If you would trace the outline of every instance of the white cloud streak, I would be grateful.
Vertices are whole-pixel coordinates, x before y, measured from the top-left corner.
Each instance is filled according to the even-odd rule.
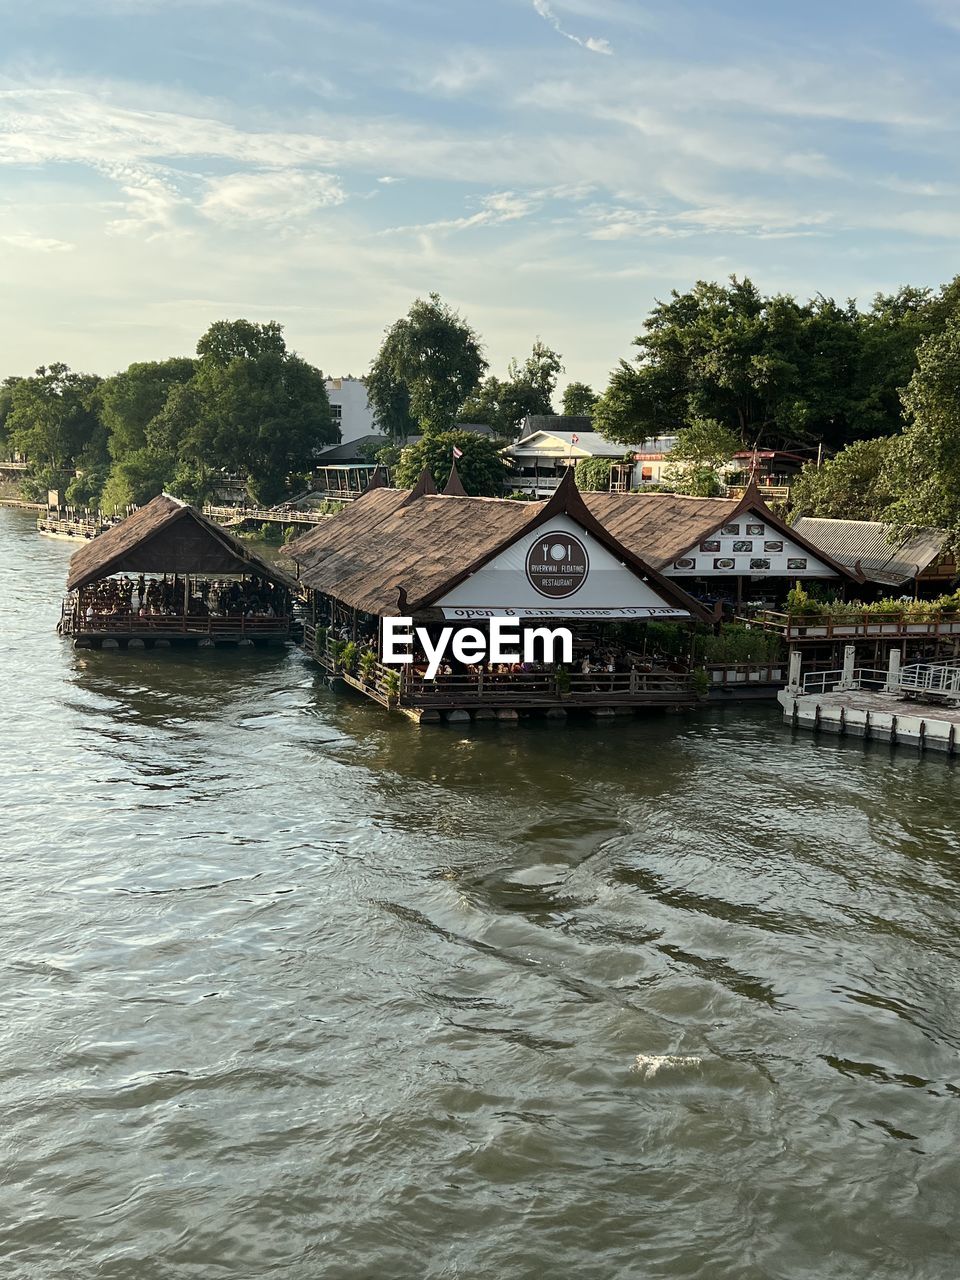
[[[546,21],[562,36],[591,52],[609,56],[613,55],[614,50],[607,39],[596,37],[582,38],[566,30],[561,23],[546,0],[532,0],[534,9]]]

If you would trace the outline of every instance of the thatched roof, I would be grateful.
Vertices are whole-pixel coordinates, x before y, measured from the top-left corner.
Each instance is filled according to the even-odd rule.
[[[292,588],[296,585],[289,576],[252,552],[240,541],[195,508],[167,494],[161,494],[117,525],[93,539],[71,556],[67,590],[74,590],[91,582],[120,572],[218,575],[251,573]]]
[[[424,475],[414,490],[371,489],[343,511],[283,549],[298,564],[301,583],[364,612],[385,617],[397,612],[402,591],[405,611],[425,608],[526,533],[563,513],[572,517],[638,575],[646,579],[667,602],[703,620],[708,615],[679,585],[665,578],[615,538],[588,509],[569,469],[557,491],[548,501],[533,503],[436,493],[431,477]]]
[[[752,483],[740,499],[690,497],[665,493],[587,493],[583,495],[587,506],[618,540],[642,556],[654,567],[663,570],[726,524],[735,522],[745,514],[755,511],[769,525],[836,572],[840,577],[862,581],[855,568],[839,559],[804,535],[802,522],[792,528],[764,503],[761,489]]]

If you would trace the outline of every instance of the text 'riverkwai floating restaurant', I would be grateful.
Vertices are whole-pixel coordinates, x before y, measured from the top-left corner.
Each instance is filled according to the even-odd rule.
[[[297,584],[195,508],[164,493],[88,543],[72,555],[59,630],[74,639],[76,647],[183,645],[263,645],[300,638],[292,613]]]

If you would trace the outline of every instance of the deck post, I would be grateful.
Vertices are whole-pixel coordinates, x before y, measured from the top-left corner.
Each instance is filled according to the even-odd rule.
[[[892,647],[889,654],[889,661],[887,677],[884,691],[888,693],[894,693],[899,689],[900,679],[901,655],[900,649]]]
[[[795,648],[790,650],[789,659],[789,667],[787,687],[789,691],[794,693],[799,691],[800,687],[800,680],[802,657],[802,652]]]
[[[855,645],[845,645],[844,650],[843,664],[840,682],[837,686],[837,690],[849,690],[853,689],[855,685],[854,676],[854,667],[856,650]]]

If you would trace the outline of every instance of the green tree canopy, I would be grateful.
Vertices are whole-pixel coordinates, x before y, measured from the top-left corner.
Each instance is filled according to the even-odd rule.
[[[380,430],[400,440],[410,433],[411,424],[418,424],[423,434],[436,434],[452,429],[459,409],[477,387],[487,367],[477,335],[435,292],[426,300],[417,298],[406,316],[389,328],[367,379],[368,395]]]
[[[614,461],[610,458],[598,457],[580,459],[575,465],[575,477],[578,488],[582,491],[608,491],[610,487],[610,475]]]
[[[531,353],[522,364],[515,359],[510,361],[506,380],[489,375],[460,408],[460,421],[487,424],[503,438],[514,438],[522,421],[529,414],[549,414],[553,412],[552,397],[562,365],[560,356],[538,338],[535,342]]]
[[[187,356],[160,361],[135,363],[105,381],[100,388],[101,418],[109,434],[110,455],[115,459],[122,458],[126,453],[143,448],[147,443],[148,424],[164,409],[171,389],[189,381],[195,370],[195,361]]]
[[[451,431],[430,435],[426,435],[418,442],[403,449],[394,473],[394,483],[400,488],[409,488],[415,485],[424,468],[428,467],[439,489],[446,484],[453,461],[453,447],[460,449],[463,455],[457,462],[457,469],[464,488],[470,496],[499,496],[502,492],[506,470],[500,451],[500,443],[493,438],[463,431]]]
[[[587,383],[573,381],[568,384],[563,394],[562,401],[563,414],[571,416],[593,416],[598,397]]]
[[[893,437],[856,441],[818,467],[812,463],[805,465],[790,494],[791,519],[809,516],[836,519],[883,520],[893,498],[886,472],[886,464],[896,443]]]
[[[669,465],[664,471],[664,483],[675,492],[699,496],[716,496],[721,488],[719,472],[724,463],[728,462],[740,446],[736,434],[715,420],[695,419],[691,424],[678,432],[676,443],[669,455]]]
[[[71,467],[82,457],[103,456],[107,444],[98,413],[98,391],[101,380],[98,376],[72,372],[66,364],[57,363],[38,368],[34,377],[20,378],[9,385],[9,407],[5,420],[5,429],[11,446],[40,465],[62,470]]]
[[[927,525],[939,526],[949,531],[954,549],[960,551],[960,320],[959,316],[940,333],[925,340],[919,348],[916,371],[903,395],[903,402],[910,421],[904,432],[894,440],[884,466],[884,479],[896,496],[887,512],[887,518],[900,528]]]
[[[128,506],[143,505],[164,490],[172,473],[173,461],[169,456],[161,456],[147,447],[132,452],[113,464],[100,499],[101,509],[108,513],[116,511],[123,513]]]

